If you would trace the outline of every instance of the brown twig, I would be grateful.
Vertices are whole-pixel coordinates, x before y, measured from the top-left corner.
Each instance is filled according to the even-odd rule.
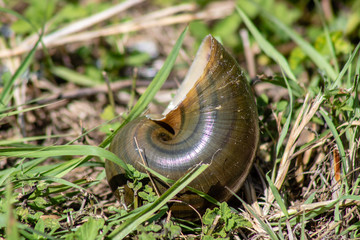
[[[144,164],[144,166],[148,167],[148,165],[144,158],[142,153],[143,153],[142,149],[140,148],[138,144],[137,139],[135,136],[134,139],[139,154],[143,164]],[[161,194],[160,193],[156,186],[154,181],[149,171],[145,169],[146,172],[156,193],[159,198]]]
[[[69,91],[61,93],[52,94],[37,101],[36,103],[41,105],[44,104],[50,103],[58,100],[71,99],[86,97],[100,93],[108,93],[108,88],[106,84],[102,84],[95,87],[85,88]],[[132,85],[132,80],[125,80],[116,82],[110,84],[112,91],[117,91],[121,89],[131,87]],[[149,85],[151,81],[143,80],[141,81],[137,81],[136,84],[137,87],[142,86],[147,86]],[[171,81],[172,82],[165,82],[163,86],[163,88],[175,88],[176,86],[175,82]]]
[[[241,29],[240,31],[240,35],[242,40],[244,49],[245,57],[250,78],[252,79],[256,77],[256,68],[254,56],[253,52],[251,48],[249,38],[248,31],[245,29]]]

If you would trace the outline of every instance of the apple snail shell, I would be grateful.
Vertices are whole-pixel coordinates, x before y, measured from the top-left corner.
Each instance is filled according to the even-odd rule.
[[[227,201],[232,195],[224,186],[236,191],[241,187],[251,168],[257,149],[259,134],[257,109],[251,89],[241,69],[235,60],[216,39],[209,35],[202,42],[195,59],[187,75],[173,100],[160,118],[155,119],[148,116],[140,117],[124,126],[114,138],[109,149],[124,161],[132,165],[140,171],[144,171],[138,147],[142,150],[142,154],[148,167],[171,179],[176,180],[182,176],[191,168],[202,161],[211,165],[189,185],[206,193],[220,201]],[[124,171],[117,165],[110,161],[106,161],[105,165],[107,178],[113,192],[121,185],[127,186]],[[194,193],[184,190],[178,198],[199,209],[203,209],[207,205],[206,201]],[[181,212],[181,215],[186,215],[187,205],[175,204],[171,210]],[[157,186],[161,192],[167,189],[157,181]],[[128,202],[132,198],[128,188],[125,195]]]

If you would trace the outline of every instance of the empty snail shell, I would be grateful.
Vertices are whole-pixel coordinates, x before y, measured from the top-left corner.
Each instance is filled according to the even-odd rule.
[[[197,53],[196,57],[176,95],[161,117],[156,119],[146,116],[140,117],[124,126],[114,138],[109,149],[124,161],[132,165],[140,171],[144,171],[143,162],[139,153],[140,149],[148,167],[173,180],[177,180],[198,163],[210,163],[209,167],[189,185],[206,193],[220,201],[226,201],[232,196],[225,186],[235,192],[241,187],[251,168],[257,149],[259,134],[257,109],[251,89],[241,69],[235,60],[216,39],[209,34],[203,41]],[[113,191],[126,183],[123,169],[108,160],[105,164],[107,179]],[[179,195],[179,199],[199,209],[203,209],[207,205],[206,201],[194,193],[185,190]],[[175,204],[171,209],[186,215],[187,205]],[[157,186],[161,192],[166,188],[158,181]]]

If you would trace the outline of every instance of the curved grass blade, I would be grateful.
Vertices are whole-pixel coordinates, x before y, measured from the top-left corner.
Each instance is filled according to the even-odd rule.
[[[303,91],[297,83],[297,80],[290,67],[284,56],[273,47],[261,34],[254,24],[241,9],[238,5],[236,9],[238,13],[253,36],[256,40],[263,52],[264,52],[277,63],[278,63],[285,73],[290,79],[296,83],[295,85],[290,84],[294,87],[294,91],[299,94],[303,92]]]
[[[86,192],[86,189],[78,185],[63,179],[55,177],[43,176],[44,177],[29,178],[17,180],[14,180],[13,183],[17,183],[23,181],[29,181],[33,180],[40,181],[47,181],[56,182],[61,184],[67,186],[81,190],[85,192]]]
[[[264,16],[272,22],[278,27],[286,33],[304,52],[319,68],[324,70],[327,73],[328,77],[334,81],[336,79],[337,75],[334,69],[318,51],[293,30],[280,21],[275,17],[269,13],[268,13],[260,7]]]
[[[346,63],[340,72],[332,85],[330,89],[330,91],[336,89],[336,88],[340,87],[340,82],[343,77],[348,69],[354,58],[358,52],[360,47],[360,43],[359,42],[354,50],[351,54]]]
[[[181,47],[183,41],[188,30],[188,27],[186,27],[178,39],[169,55],[165,61],[164,64],[160,70],[156,75],[146,90],[139,99],[126,118],[123,123],[119,126],[117,130],[103,141],[99,146],[102,147],[106,147],[110,143],[112,139],[119,130],[126,124],[137,117],[143,112],[154,97],[163,84],[167,79],[172,69],[176,59]]]
[[[74,70],[72,70],[68,68],[60,66],[55,66],[51,68],[51,72],[55,75],[69,82],[71,82],[78,85],[88,87],[93,87],[99,84],[101,82],[97,79],[93,79],[83,74],[81,74]]]
[[[12,91],[15,80],[23,74],[30,64],[38,46],[41,41],[42,36],[40,36],[38,40],[34,46],[28,54],[25,59],[16,71],[9,81],[7,81],[3,89],[0,94],[0,112],[6,107],[10,100],[12,95]]]
[[[35,33],[37,30],[37,29],[35,25],[25,17],[17,12],[10,9],[5,8],[1,7],[0,8],[0,12],[4,12],[12,15],[22,20],[30,25],[34,31]]]
[[[345,150],[340,137],[336,128],[332,121],[328,115],[328,113],[324,111],[326,110],[320,109],[319,111],[322,116],[329,127],[333,135],[338,147],[339,153],[341,157],[342,163],[345,164],[346,162],[346,157]]]
[[[290,101],[288,106],[289,110],[289,113],[287,118],[280,135],[276,145],[276,158],[279,155],[281,146],[282,146],[286,136],[289,130],[292,117],[293,109],[293,97],[292,90],[287,80],[286,76],[284,76],[284,80],[286,84],[288,90],[289,96]]]
[[[130,175],[130,172],[126,164],[115,155],[111,152],[102,148],[94,146],[82,145],[71,145],[67,146],[60,146],[38,147],[16,148],[8,148],[0,149],[0,156],[15,157],[25,157],[30,158],[34,157],[34,158],[63,156],[76,155],[95,156],[102,157],[114,162],[120,166]]]
[[[282,199],[278,190],[272,181],[269,177],[270,176],[266,175],[266,178],[269,184],[271,191],[272,191],[277,203],[287,219],[289,218],[289,214],[284,202]]]
[[[215,205],[220,206],[220,202],[216,200],[216,199],[205,193],[192,187],[188,186],[186,188],[193,192],[197,194],[201,197],[205,199],[211,203]],[[167,178],[159,173],[158,173],[152,169],[142,164],[141,165],[154,176],[156,177],[165,183],[169,184],[170,185],[174,184],[175,181],[171,179]]]
[[[26,137],[18,139],[2,140],[0,140],[0,146],[2,146],[22,143],[32,141],[42,140],[56,138],[60,138],[72,136],[69,134],[65,134],[63,135],[49,135],[51,136],[46,135],[40,136]]]
[[[134,119],[141,114],[152,100],[156,93],[161,87],[168,77],[177,57],[181,47],[183,41],[188,30],[188,27],[186,27],[178,39],[169,55],[165,61],[163,66],[157,74],[142,96],[139,99],[127,117],[118,128],[99,145],[100,148],[104,148],[108,146],[113,138],[119,130],[129,122]],[[91,158],[89,157],[84,157],[81,161],[73,162],[70,166],[71,169],[75,168],[77,165],[87,161]]]

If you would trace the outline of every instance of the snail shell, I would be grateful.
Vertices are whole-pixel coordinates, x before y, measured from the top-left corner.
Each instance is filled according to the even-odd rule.
[[[241,69],[235,60],[216,39],[209,35],[203,40],[195,59],[187,75],[173,100],[160,118],[155,119],[150,116],[139,117],[122,128],[111,143],[110,150],[127,163],[131,164],[140,171],[144,171],[139,153],[140,149],[148,167],[171,179],[176,180],[182,176],[191,168],[200,163],[210,163],[209,167],[189,185],[206,193],[220,201],[226,201],[232,196],[225,186],[236,192],[241,187],[251,168],[256,153],[259,136],[257,109],[251,89]],[[107,179],[113,191],[126,183],[123,170],[117,165],[107,160],[105,164]],[[197,195],[185,190],[178,198],[199,209],[206,207],[206,201]],[[173,212],[180,211],[182,215],[186,215],[187,209],[186,205],[175,204],[172,208]],[[157,182],[157,186],[161,192],[166,189],[161,183]],[[132,197],[127,188],[127,201],[131,201]]]

